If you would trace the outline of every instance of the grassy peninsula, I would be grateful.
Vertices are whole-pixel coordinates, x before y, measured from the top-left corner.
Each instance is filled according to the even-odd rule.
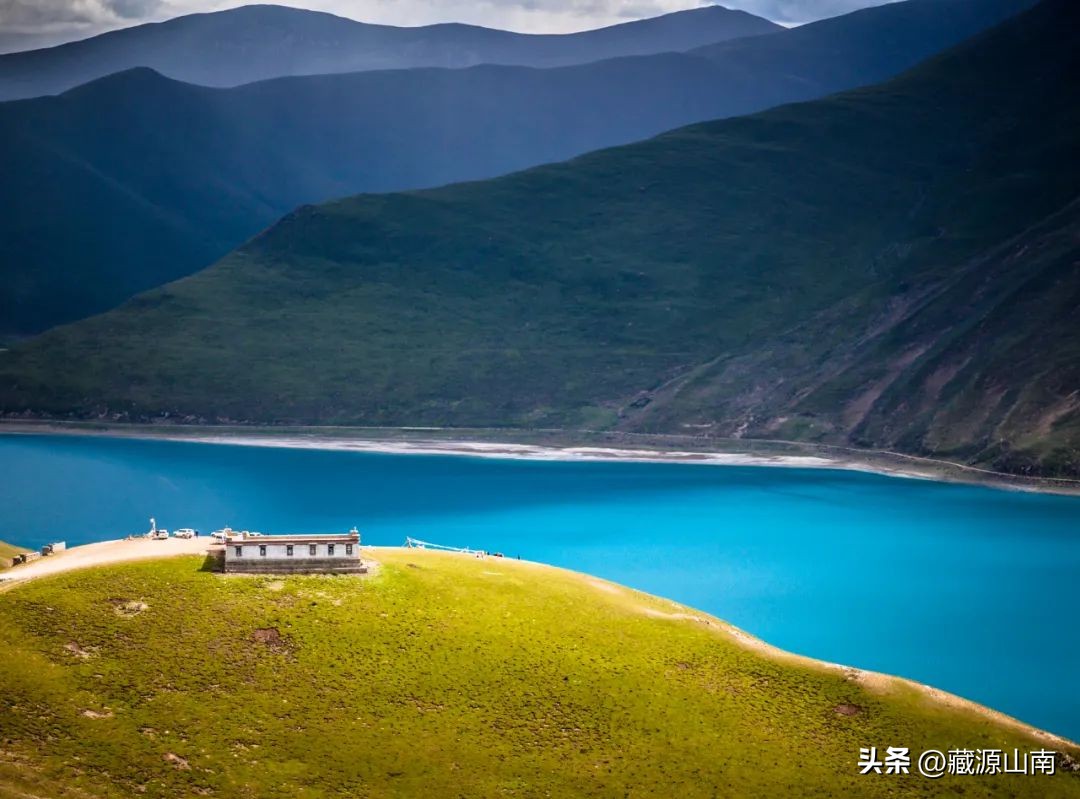
[[[921,796],[931,789],[961,790],[964,796],[1080,797],[1080,774],[1061,772],[1053,777],[955,777],[932,783],[920,777],[857,776],[859,746],[905,745],[914,748],[1056,748],[997,718],[933,699],[911,684],[832,668],[771,651],[718,621],[673,603],[569,572],[527,563],[402,550],[379,550],[380,568],[370,577],[227,577],[202,570],[202,559],[192,556],[90,569],[32,581],[0,594],[0,797],[61,797],[612,796]]]

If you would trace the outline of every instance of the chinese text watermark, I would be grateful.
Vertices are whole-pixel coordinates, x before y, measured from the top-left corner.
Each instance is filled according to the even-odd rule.
[[[858,764],[859,774],[877,774],[896,775],[916,773],[933,780],[946,775],[991,775],[1012,774],[1035,775],[1054,775],[1057,755],[1056,751],[1042,749],[1030,751],[991,749],[950,749],[945,751],[929,749],[914,756],[908,747],[888,746],[879,751],[878,747],[860,747]]]

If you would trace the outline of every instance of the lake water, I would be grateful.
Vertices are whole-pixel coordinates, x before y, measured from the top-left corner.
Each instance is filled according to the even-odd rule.
[[[60,538],[72,545],[144,532],[152,515],[168,529],[191,525],[205,532],[228,525],[271,533],[344,531],[357,524],[368,544],[400,545],[407,535],[439,543],[487,549],[592,573],[714,613],[784,649],[827,660],[910,677],[984,703],[1054,732],[1080,739],[1080,632],[1080,500],[839,471],[670,464],[544,462],[441,456],[367,454],[84,437],[0,436],[0,539],[36,546]]]

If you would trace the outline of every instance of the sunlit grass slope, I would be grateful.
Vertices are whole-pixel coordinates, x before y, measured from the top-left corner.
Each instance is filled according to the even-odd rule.
[[[906,685],[872,691],[845,674],[788,658],[778,659],[739,644],[722,624],[661,600],[563,571],[512,561],[404,551],[378,552],[382,567],[371,577],[227,577],[200,570],[200,559],[182,558],[97,569],[25,584],[0,595],[0,796],[320,797],[649,796],[901,796],[961,788],[964,796],[1080,796],[1080,776],[967,778],[932,784],[919,777],[859,777],[855,766],[860,746],[1039,748],[1039,744],[982,716],[936,704]]]

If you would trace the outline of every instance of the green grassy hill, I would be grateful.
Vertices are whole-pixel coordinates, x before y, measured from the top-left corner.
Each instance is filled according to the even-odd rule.
[[[217,265],[191,278],[139,296],[114,312],[45,334],[0,356],[0,409],[127,420],[162,416],[221,421],[580,428],[811,440],[895,449],[1040,474],[1080,474],[1079,340],[1074,200],[1080,195],[1080,64],[1071,32],[1080,26],[1080,4],[1048,1],[889,83],[752,116],[687,128],[644,142],[493,180],[418,192],[359,197],[297,211]]]
[[[966,708],[939,703],[905,682],[865,678],[745,644],[723,623],[671,603],[573,573],[525,563],[402,550],[378,551],[381,568],[371,577],[227,577],[201,570],[201,559],[187,557],[90,570],[24,584],[0,595],[0,796],[108,797],[560,796],[635,797],[925,796],[930,789],[962,792],[964,796],[1080,797],[1080,775],[952,777],[935,784],[918,777],[857,776],[859,747],[901,744],[917,748],[1044,748],[1020,730]]]

